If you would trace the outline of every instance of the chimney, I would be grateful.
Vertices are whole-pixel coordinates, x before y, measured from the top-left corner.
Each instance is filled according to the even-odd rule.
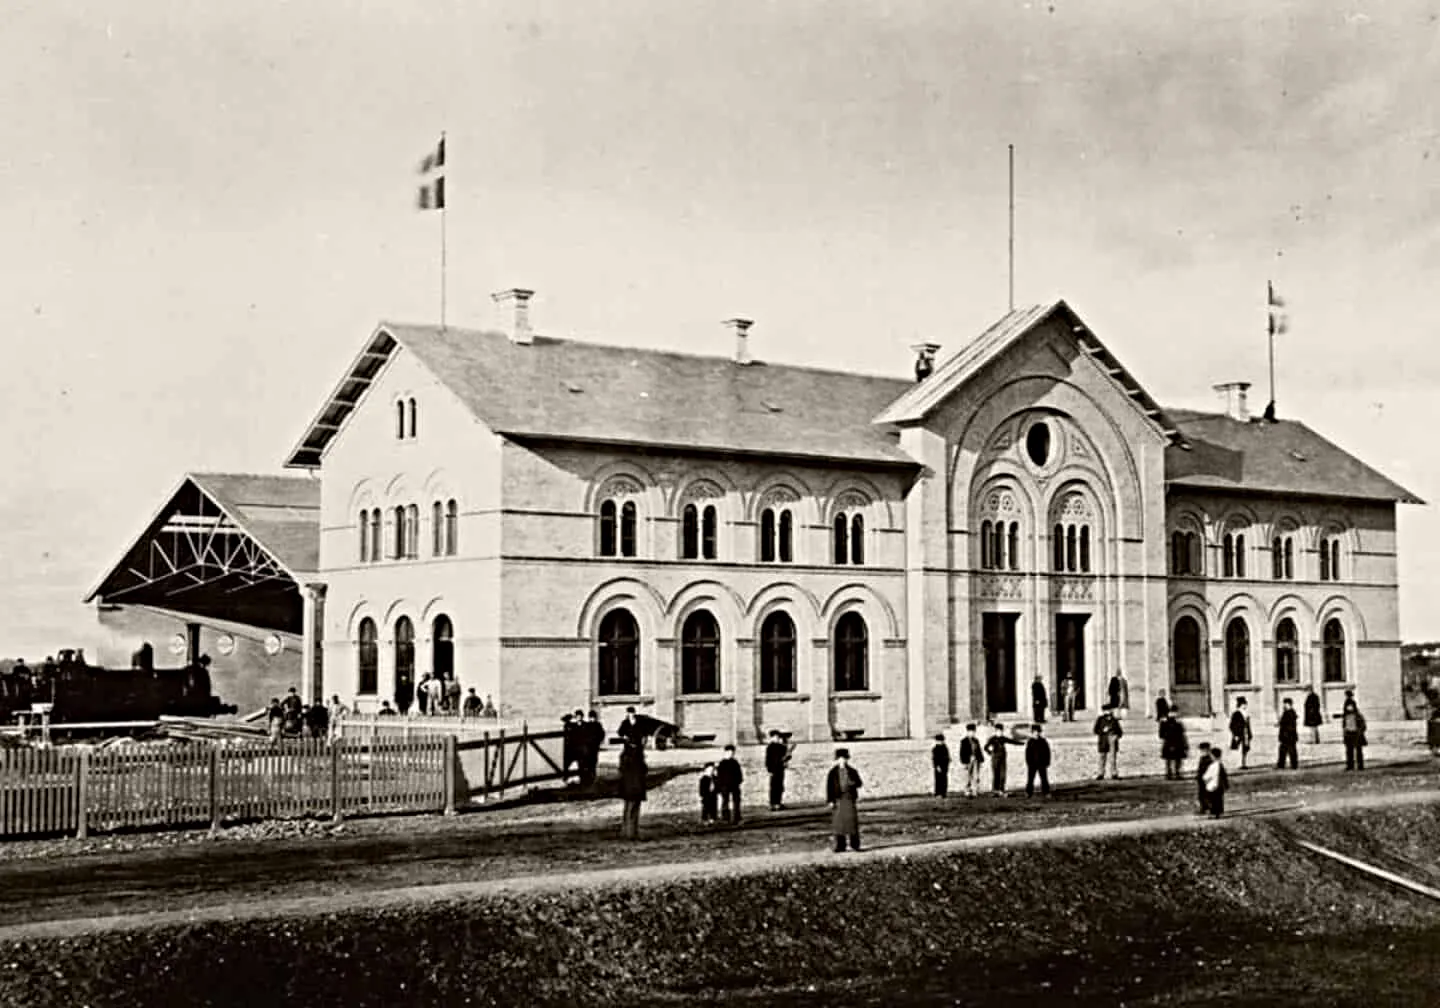
[[[752,320],[738,317],[726,320],[723,324],[727,330],[734,334],[734,363],[745,365],[752,363],[748,345],[748,330],[754,324]]]
[[[518,288],[512,288],[492,294],[492,299],[497,306],[497,318],[498,328],[505,332],[511,342],[520,345],[529,345],[533,343],[533,332],[530,325],[528,304],[535,291]]]
[[[925,342],[912,345],[911,349],[918,355],[915,364],[915,374],[917,383],[925,380],[934,371],[934,360],[936,353],[940,348],[940,344]]]
[[[1213,385],[1213,389],[1225,404],[1225,413],[1232,419],[1242,422],[1248,422],[1250,418],[1248,412],[1247,393],[1251,386],[1250,382],[1237,381]]]

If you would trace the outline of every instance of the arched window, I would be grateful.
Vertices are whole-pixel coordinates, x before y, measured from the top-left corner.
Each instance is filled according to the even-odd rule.
[[[635,557],[637,547],[637,508],[635,502],[627,500],[622,504],[620,523],[620,547],[621,555],[627,557]]]
[[[1052,568],[1055,573],[1063,573],[1065,569],[1065,530],[1063,525],[1057,524],[1053,528],[1052,545]]]
[[[1298,637],[1294,622],[1288,617],[1279,622],[1276,629],[1275,648],[1275,683],[1294,683],[1298,681]]]
[[[843,614],[836,623],[833,653],[834,690],[838,692],[868,690],[868,631],[863,619],[856,611]]]
[[[787,508],[780,511],[778,518],[778,560],[783,563],[793,562],[793,519],[792,512]]]
[[[435,676],[443,680],[450,680],[455,677],[454,658],[453,624],[448,616],[441,614],[436,617],[432,626],[432,669]]]
[[[1010,570],[1015,571],[1019,570],[1019,532],[1018,523],[1012,521],[1008,527],[1008,537],[1007,552]]]
[[[1233,535],[1226,533],[1223,538],[1222,553],[1222,569],[1224,577],[1235,577],[1235,544]]]
[[[1249,649],[1249,630],[1243,618],[1235,617],[1230,620],[1225,632],[1226,674],[1226,684],[1248,684],[1250,680]]]
[[[1294,578],[1293,567],[1293,537],[1288,534],[1275,537],[1272,541],[1272,577],[1276,580],[1290,580]]]
[[[1320,540],[1319,547],[1320,569],[1320,581],[1340,581],[1340,543],[1338,538],[1332,537],[1325,537]]]
[[[681,559],[696,559],[699,555],[699,514],[697,506],[692,503],[684,506],[682,513],[681,548]]]
[[[1172,574],[1181,575],[1188,573],[1185,568],[1184,557],[1184,537],[1182,532],[1177,530],[1172,532],[1170,546],[1171,550],[1170,559],[1170,566]]]
[[[635,619],[626,609],[614,609],[602,619],[599,630],[597,692],[603,696],[633,696],[639,694],[639,632]]]
[[[1066,549],[1065,556],[1066,562],[1065,569],[1073,574],[1077,569],[1077,527],[1071,524],[1066,530]]]
[[[1292,580],[1294,577],[1294,542],[1292,536],[1286,536],[1284,540],[1283,573],[1284,580]]]
[[[852,516],[851,521],[850,545],[851,551],[851,564],[856,565],[863,565],[865,561],[865,528],[863,515],[857,513]]]
[[[714,505],[706,505],[701,514],[701,554],[703,559],[714,560],[718,557],[717,511]]]
[[[1091,569],[1090,548],[1090,531],[1088,525],[1081,525],[1079,531],[1079,569],[1081,573],[1090,573]]]
[[[1174,666],[1174,681],[1176,685],[1201,685],[1201,642],[1199,625],[1193,617],[1185,615],[1176,622],[1173,635],[1172,658]]]
[[[613,499],[607,499],[601,503],[599,522],[599,555],[606,557],[617,556],[617,505]]]
[[[1322,665],[1324,682],[1337,683],[1346,681],[1345,660],[1345,637],[1343,627],[1339,619],[1331,618],[1326,621],[1322,630]]]
[[[440,501],[434,501],[432,507],[432,556],[438,557],[444,554],[444,516],[443,507]]]
[[[1238,534],[1235,539],[1235,576],[1242,579],[1246,577],[1246,542],[1244,534]]]
[[[1202,572],[1198,538],[1194,532],[1176,530],[1171,535],[1171,565],[1172,573],[1179,576],[1199,576]]]
[[[992,553],[993,546],[992,533],[992,524],[989,520],[982,522],[980,536],[980,564],[982,569],[993,569],[994,565]]]
[[[845,513],[839,513],[834,516],[832,541],[833,549],[833,562],[838,565],[843,565],[849,563],[849,524]]]
[[[370,512],[366,509],[362,509],[359,513],[358,527],[359,531],[359,562],[364,563],[369,562],[370,531],[369,527],[370,519]]]
[[[376,624],[367,616],[360,623],[358,631],[357,652],[358,676],[357,693],[363,695],[373,695],[378,692],[378,638]]]
[[[1198,576],[1204,574],[1203,554],[1198,534],[1188,531],[1185,535],[1185,551],[1188,567],[1188,573]]]
[[[720,639],[718,626],[713,616],[708,611],[700,610],[688,616],[682,628],[682,663],[681,694],[714,694],[720,692]]]
[[[774,509],[767,508],[762,511],[760,518],[760,561],[765,562],[773,562],[776,557],[775,541],[776,521]]]
[[[396,439],[404,439],[405,435],[405,404],[403,400],[397,400],[396,405]]]
[[[409,438],[413,439],[417,437],[417,406],[415,398],[410,398],[407,403],[408,409],[408,434]]]
[[[393,559],[404,559],[406,548],[406,519],[404,506],[396,506],[393,510]]]
[[[996,522],[992,529],[992,547],[991,551],[993,568],[1002,571],[1006,566],[1005,550],[1006,546],[1005,526],[1003,522]]]
[[[456,499],[450,499],[446,502],[445,519],[445,555],[454,556],[458,551],[458,505]]]
[[[406,507],[407,532],[406,539],[406,557],[412,559],[419,558],[419,513],[417,505],[411,504]]]
[[[761,693],[792,693],[796,691],[796,628],[790,617],[785,612],[775,612],[766,617],[761,629],[761,666],[760,689]]]
[[[394,702],[397,709],[402,713],[407,712],[414,698],[414,672],[415,650],[413,625],[409,617],[403,616],[396,622],[394,632],[395,690]]]

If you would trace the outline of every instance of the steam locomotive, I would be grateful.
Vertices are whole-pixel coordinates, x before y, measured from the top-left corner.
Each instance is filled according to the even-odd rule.
[[[181,668],[154,668],[147,649],[136,655],[132,668],[105,668],[87,664],[81,651],[61,650],[59,662],[48,661],[32,669],[19,665],[0,674],[0,723],[14,724],[16,711],[29,711],[32,704],[51,703],[51,724],[156,720],[162,714],[190,717],[204,717],[236,713],[235,705],[225,705],[212,692],[207,656]]]

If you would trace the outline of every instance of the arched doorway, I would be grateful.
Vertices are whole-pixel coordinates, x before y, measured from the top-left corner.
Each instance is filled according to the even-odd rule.
[[[436,617],[432,625],[432,665],[433,675],[447,683],[455,679],[454,650],[454,636],[453,623],[447,615],[441,614]]]
[[[394,638],[395,682],[394,702],[397,710],[401,713],[407,713],[414,699],[414,670],[415,656],[414,627],[409,617],[402,616],[395,624]]]

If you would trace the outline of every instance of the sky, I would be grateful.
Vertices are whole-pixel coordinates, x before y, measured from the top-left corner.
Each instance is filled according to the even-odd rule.
[[[1440,500],[1433,462],[1440,327],[1428,302],[1440,266],[1440,1],[1138,4],[1104,0],[1027,3],[601,0],[579,3],[368,2],[11,0],[0,40],[0,400],[6,404],[0,452],[0,653],[45,654],[98,633],[81,600],[187,471],[276,471],[378,320],[433,321],[439,316],[439,215],[415,210],[416,166],[443,129],[448,136],[448,322],[488,325],[491,291],[529,286],[537,330],[605,342],[728,354],[723,318],[752,317],[752,352],[763,359],[905,375],[918,340],[956,349],[1007,309],[1007,144],[1015,145],[1016,302],[1065,298],[1165,406],[1213,408],[1212,383],[1249,379],[1258,410],[1266,397],[1265,284],[1287,298],[1291,330],[1277,342],[1278,405],[1427,500]],[[1429,506],[1400,508],[1401,632],[1406,641],[1440,638],[1440,514]]]

